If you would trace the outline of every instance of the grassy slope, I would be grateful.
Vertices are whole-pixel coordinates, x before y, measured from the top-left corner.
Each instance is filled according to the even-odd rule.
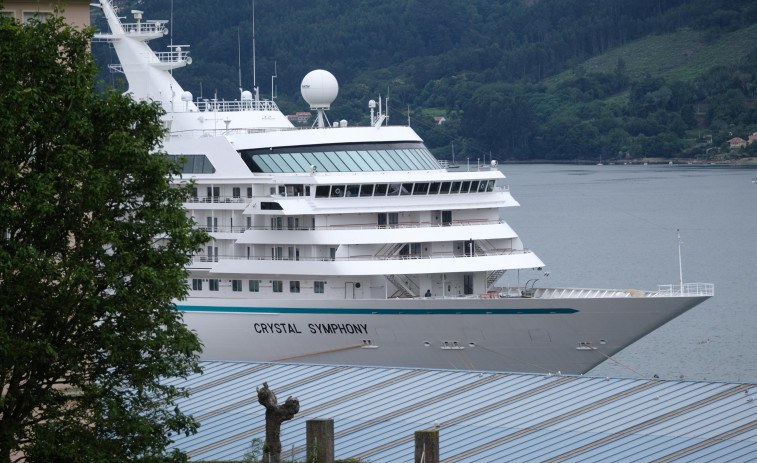
[[[725,34],[708,42],[704,31],[682,30],[675,33],[651,36],[644,38],[585,61],[582,65],[587,72],[613,72],[620,57],[625,62],[626,72],[632,80],[638,80],[646,74],[663,77],[669,80],[691,80],[709,68],[718,65],[724,65],[742,60],[749,51],[757,46],[757,24]],[[555,85],[573,76],[572,71],[566,71],[544,81],[549,86]]]

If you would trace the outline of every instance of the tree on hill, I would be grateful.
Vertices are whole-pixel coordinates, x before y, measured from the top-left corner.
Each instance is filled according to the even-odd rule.
[[[48,17],[46,21],[21,25],[12,19],[0,18],[0,238],[0,461],[186,461],[186,456],[177,451],[167,452],[171,433],[192,433],[198,425],[176,407],[175,400],[186,391],[158,380],[162,377],[182,377],[198,371],[197,354],[201,347],[196,335],[187,329],[172,302],[187,292],[184,265],[207,236],[192,227],[180,206],[189,188],[172,188],[170,178],[179,174],[179,166],[165,155],[153,154],[163,135],[159,108],[153,104],[136,103],[114,91],[99,94],[94,88],[95,65],[88,49],[92,30],[77,31],[58,17]]]

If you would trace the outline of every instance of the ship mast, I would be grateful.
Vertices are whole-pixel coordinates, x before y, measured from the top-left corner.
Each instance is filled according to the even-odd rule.
[[[256,1],[252,0],[252,21],[253,43],[253,87],[255,95],[255,99],[256,103],[259,102],[259,90],[256,81],[256,55],[255,32],[255,2]]]

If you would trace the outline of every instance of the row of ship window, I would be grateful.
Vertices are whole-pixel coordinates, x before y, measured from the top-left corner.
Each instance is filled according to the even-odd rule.
[[[430,170],[439,169],[439,163],[426,148],[414,149],[390,149],[335,151],[279,153],[269,154],[256,154],[251,157],[255,167],[253,171],[258,171],[270,173],[295,172],[310,172],[315,167],[316,171],[337,172],[384,171],[413,170]]]
[[[490,192],[494,190],[495,180],[475,180],[471,181],[456,181],[405,183],[335,185],[316,185],[315,198],[356,197],[389,196],[456,194]],[[294,185],[289,192],[286,186],[280,185],[278,189],[271,187],[271,194],[291,195],[293,196],[310,195],[310,186]],[[216,202],[220,202],[220,187],[207,187],[207,197]],[[241,187],[232,187],[232,194],[233,198],[241,198]],[[247,187],[246,192],[247,198],[252,198],[253,192],[252,187]],[[194,187],[192,196],[197,202],[198,190]]]
[[[434,182],[376,184],[330,185],[316,185],[315,198],[354,197],[391,196],[446,194],[456,194],[490,192],[494,190],[495,180],[476,180],[472,181],[456,181]]]
[[[209,291],[220,291],[220,279],[192,279],[192,291],[203,291],[203,282],[207,281]],[[260,292],[260,287],[261,280],[247,280],[248,284],[248,292]],[[271,280],[273,293],[280,293],[284,292],[284,285],[282,280]],[[289,293],[300,293],[301,286],[300,281],[293,280],[289,282]],[[321,294],[325,292],[325,281],[314,281],[313,289],[315,293]],[[231,280],[233,292],[243,292],[243,280]]]

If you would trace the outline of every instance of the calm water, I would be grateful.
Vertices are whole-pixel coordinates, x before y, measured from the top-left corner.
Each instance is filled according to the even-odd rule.
[[[551,275],[536,274],[540,279],[536,286],[562,287],[656,289],[658,284],[679,284],[677,229],[681,229],[683,273],[684,282],[710,282],[715,284],[715,296],[617,354],[614,359],[646,376],[699,378],[734,381],[757,382],[757,204],[757,184],[750,183],[757,169],[689,166],[623,166],[503,165],[502,169],[512,192],[521,207],[503,209],[503,216],[519,234],[527,247],[535,251],[545,263]],[[635,372],[607,360],[589,373],[594,375],[635,376]]]

